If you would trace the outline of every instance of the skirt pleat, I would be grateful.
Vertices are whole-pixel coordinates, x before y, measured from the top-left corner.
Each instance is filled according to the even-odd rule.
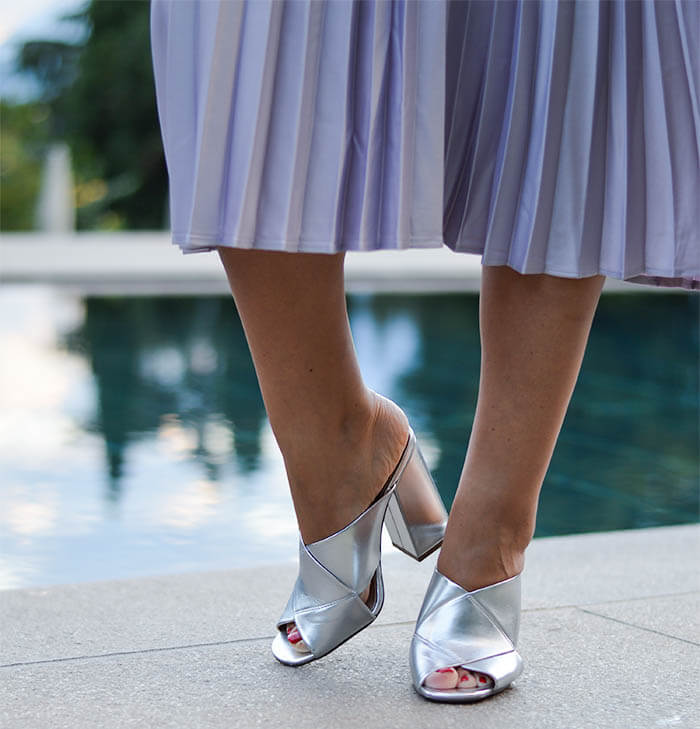
[[[444,242],[455,250],[480,253],[485,265],[509,265],[520,272],[579,277],[601,274],[642,283],[700,288],[700,170],[698,105],[700,22],[700,4],[679,2],[448,2]]]
[[[170,179],[170,209],[174,242],[186,253],[214,250],[218,246],[326,253],[340,251],[449,246],[456,251],[479,253],[485,265],[508,265],[520,272],[582,277],[598,274],[655,285],[700,288],[700,3],[691,0],[583,0],[562,2],[529,0],[152,0],[151,30],[158,107]]]
[[[439,113],[444,97],[444,64],[429,39],[437,39],[444,28],[444,5],[407,2],[309,2],[153,0],[151,21],[153,53],[159,111],[170,178],[170,202],[173,239],[186,253],[211,250],[218,245],[292,251],[325,252],[359,249],[438,247],[442,244],[442,164],[444,129]]]

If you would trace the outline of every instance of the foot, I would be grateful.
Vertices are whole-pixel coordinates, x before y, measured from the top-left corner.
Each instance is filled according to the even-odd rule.
[[[524,548],[515,546],[521,542],[507,535],[495,540],[492,536],[503,530],[503,525],[488,508],[479,515],[480,505],[472,503],[469,507],[468,526],[462,522],[461,504],[456,503],[451,513],[443,545],[438,562],[438,570],[445,576],[468,591],[474,590],[491,585],[519,574],[524,566]],[[493,687],[493,681],[488,675],[471,671],[457,665],[440,669],[430,674],[423,683],[427,688],[450,691],[459,690],[477,691]],[[474,535],[474,542],[464,543],[463,534]]]
[[[408,441],[409,425],[405,414],[395,403],[369,390],[369,404],[358,417],[353,418],[331,444],[325,442],[314,449],[311,443],[308,449],[323,457],[299,459],[298,467],[289,456],[285,459],[301,535],[306,545],[332,535],[354,520],[373,502],[394,470]],[[287,640],[300,653],[310,653],[294,622],[286,626]],[[360,596],[366,603],[372,594],[369,586]],[[337,477],[342,473],[342,481]],[[328,488],[329,483],[336,488]]]

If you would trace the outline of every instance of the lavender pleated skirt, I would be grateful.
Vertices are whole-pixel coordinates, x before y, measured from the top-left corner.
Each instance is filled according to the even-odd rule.
[[[485,265],[508,265],[520,272],[580,277],[598,274],[655,285],[700,288],[700,1],[612,2],[385,0],[152,0],[151,32],[159,114],[170,179],[170,204],[173,240],[186,253],[214,250],[217,246],[311,252],[451,246],[454,250],[480,253]]]

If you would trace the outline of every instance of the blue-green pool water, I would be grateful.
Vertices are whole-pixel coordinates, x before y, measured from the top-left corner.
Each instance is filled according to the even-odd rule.
[[[239,320],[230,297],[87,298],[45,287],[7,286],[0,292],[0,329],[3,344],[0,425],[0,587],[15,587],[194,570],[236,567],[295,558],[297,535],[282,462],[267,422]],[[601,299],[582,370],[540,499],[537,536],[686,523],[698,520],[698,425],[699,297],[682,294],[607,294]],[[369,385],[397,401],[408,413],[447,505],[452,502],[477,399],[479,352],[476,295],[427,296],[350,296],[348,309],[362,368]]]

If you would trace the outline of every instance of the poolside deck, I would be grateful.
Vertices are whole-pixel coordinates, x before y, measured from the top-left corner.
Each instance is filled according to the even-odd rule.
[[[0,592],[0,726],[10,729],[121,727],[287,727],[295,729],[333,727],[452,727],[560,729],[638,729],[668,727],[695,729],[700,726],[697,674],[700,670],[700,529],[695,525],[538,539],[528,550],[520,647],[527,666],[524,675],[505,693],[477,705],[453,706],[431,704],[418,697],[410,688],[406,654],[415,616],[434,563],[434,557],[419,566],[400,554],[385,559],[387,606],[375,624],[325,659],[296,670],[276,664],[268,649],[273,627],[296,574],[292,563],[255,569],[101,582]]]
[[[33,233],[4,234],[0,239],[0,283],[27,282],[51,283],[86,294],[102,295],[229,294],[228,283],[216,252],[183,255],[178,247],[171,244],[169,233],[82,233],[67,235],[45,235]],[[440,249],[416,249],[405,251],[377,251],[370,254],[354,252],[348,254],[346,262],[346,287],[350,293],[434,293],[479,291],[481,271],[480,255],[456,254],[444,247]],[[604,291],[637,293],[660,292],[682,292],[682,290],[639,285],[607,279]]]

